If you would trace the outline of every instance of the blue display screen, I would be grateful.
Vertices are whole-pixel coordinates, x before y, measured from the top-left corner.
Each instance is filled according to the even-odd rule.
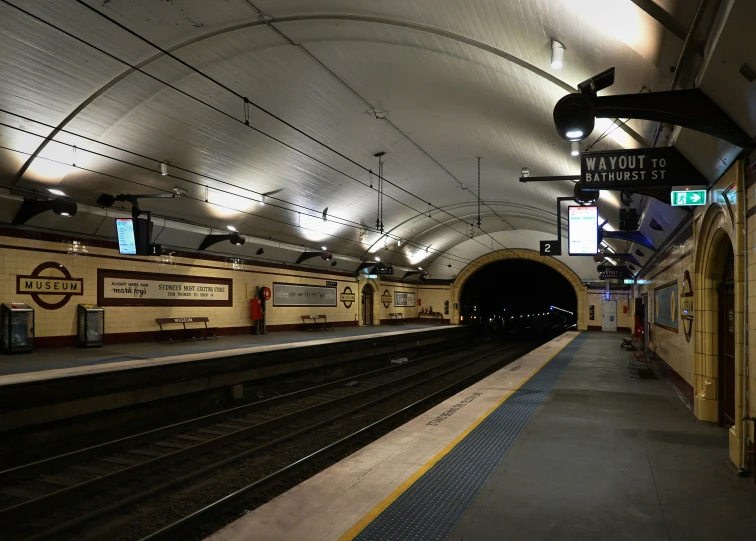
[[[129,255],[137,255],[133,218],[115,218],[116,224],[119,249],[120,254]]]

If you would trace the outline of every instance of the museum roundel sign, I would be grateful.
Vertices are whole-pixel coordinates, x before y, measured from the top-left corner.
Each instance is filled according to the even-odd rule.
[[[690,342],[692,335],[692,329],[694,317],[694,293],[690,273],[686,270],[684,274],[683,287],[683,291],[680,296],[680,317],[682,321],[686,342]]]
[[[72,296],[78,296],[83,295],[83,278],[73,278],[68,270],[61,264],[54,262],[46,262],[37,266],[30,275],[17,275],[16,294],[29,294],[37,305],[44,309],[51,310],[60,309],[68,303]],[[60,299],[55,301],[52,299]]]
[[[385,308],[389,308],[393,298],[388,290],[386,289],[381,296],[381,301]]]
[[[340,295],[340,300],[348,310],[357,298],[349,286],[346,286],[342,293]]]

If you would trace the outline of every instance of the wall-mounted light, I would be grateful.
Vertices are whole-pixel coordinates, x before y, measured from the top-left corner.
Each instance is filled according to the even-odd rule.
[[[237,229],[234,227],[236,226],[228,225],[226,227],[229,231],[236,232],[237,232]]]
[[[204,250],[217,243],[228,240],[233,244],[239,246],[245,244],[246,240],[245,237],[237,232],[234,231],[227,234],[209,235],[205,238],[199,247],[199,250]]]
[[[54,195],[64,197],[67,195],[61,190],[57,189],[48,189],[49,192]]]
[[[324,252],[325,250],[326,252],[327,248],[326,246],[322,246],[321,248]]]
[[[25,199],[12,223],[15,225],[20,225],[25,223],[33,217],[41,213],[51,210],[57,215],[65,217],[70,217],[76,215],[78,209],[76,202],[68,199],[53,199],[45,200]]]
[[[556,40],[552,40],[551,45],[551,67],[554,69],[561,69],[563,66],[565,46]]]
[[[160,166],[161,175],[166,176],[168,173],[168,163],[166,162],[162,162],[161,161]]]

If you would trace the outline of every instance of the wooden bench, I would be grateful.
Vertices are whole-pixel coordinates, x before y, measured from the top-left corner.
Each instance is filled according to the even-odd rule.
[[[635,342],[639,339],[634,332],[628,337],[623,337],[620,346],[622,350],[627,349],[632,351],[636,350]]]
[[[334,330],[333,323],[329,323],[327,320],[327,316],[325,315],[318,315],[314,317],[317,317],[316,321],[320,320],[322,324],[321,330]]]
[[[647,351],[643,351],[642,344],[640,350],[631,352],[631,357],[627,368],[630,373],[631,377],[635,377],[634,374],[637,374],[640,365],[644,365],[646,369],[652,369],[654,360],[656,362],[656,353],[657,345],[652,342],[649,342]]]
[[[196,341],[196,337],[192,332],[198,328],[187,328],[187,323],[203,323],[205,332],[202,338],[205,340],[212,338],[217,339],[216,332],[218,328],[212,328],[208,326],[209,321],[209,317],[182,317],[178,318],[155,318],[156,323],[160,326],[161,337],[167,338],[167,342],[174,342],[169,334],[170,330],[163,327],[171,324],[182,325],[182,341],[186,341],[190,339]]]
[[[303,331],[313,331],[317,330],[317,316],[313,315],[301,315],[302,322],[303,326]]]
[[[406,324],[406,320],[403,318],[403,314],[401,313],[389,313],[389,316],[390,320],[393,324],[400,325]]]

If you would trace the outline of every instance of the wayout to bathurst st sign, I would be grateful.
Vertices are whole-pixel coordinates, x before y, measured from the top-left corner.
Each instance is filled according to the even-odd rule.
[[[657,148],[582,152],[581,157],[581,174],[580,185],[587,188],[606,189],[620,189],[624,188],[707,184],[706,180],[675,147]]]

